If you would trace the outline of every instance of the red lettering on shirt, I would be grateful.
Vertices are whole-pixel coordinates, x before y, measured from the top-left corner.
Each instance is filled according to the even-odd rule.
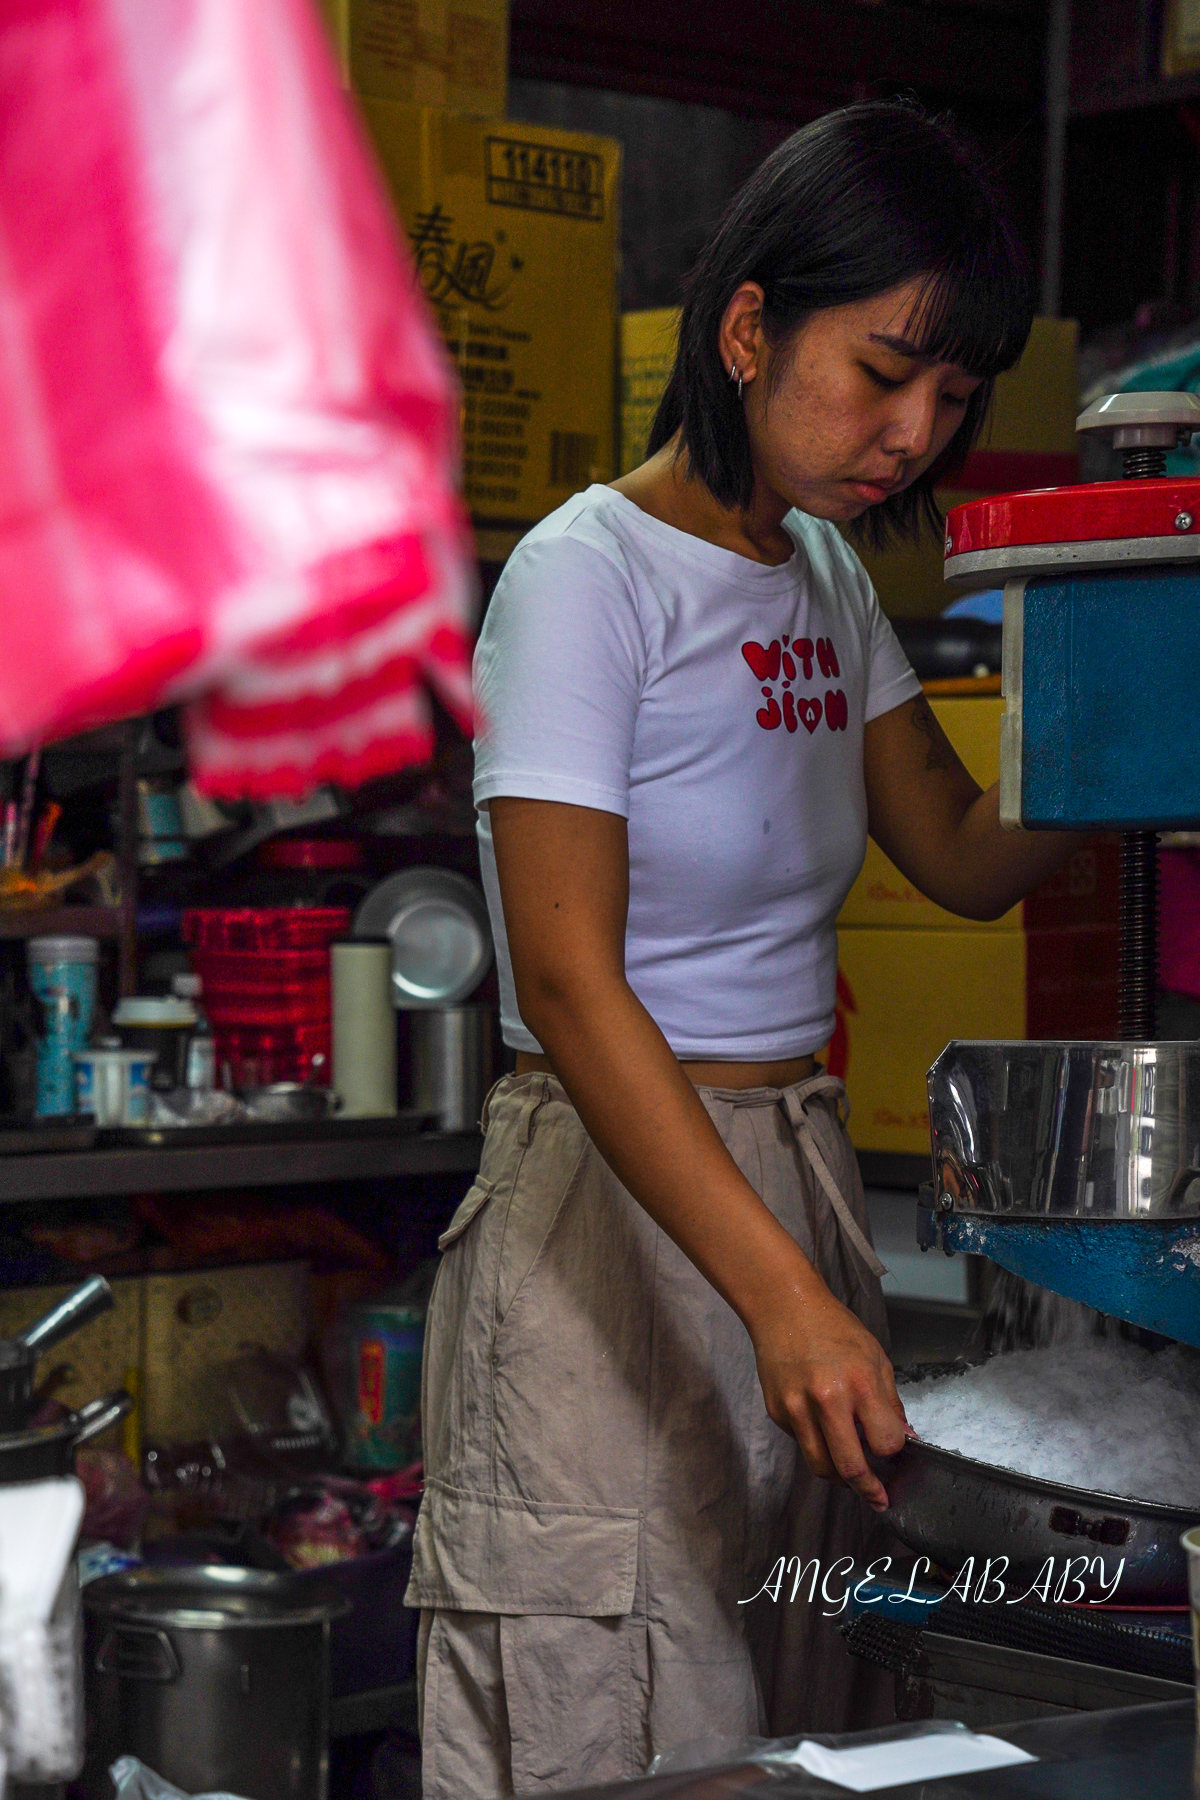
[[[781,661],[781,647],[778,640],[773,640],[767,648],[752,640],[742,645],[742,654],[752,671],[760,682],[769,680],[773,681],[779,677]]]

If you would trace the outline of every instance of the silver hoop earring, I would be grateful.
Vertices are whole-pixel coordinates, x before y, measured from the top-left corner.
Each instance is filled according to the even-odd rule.
[[[730,379],[731,383],[736,380],[738,397],[739,401],[742,399],[743,383],[743,377],[735,362],[731,362]]]

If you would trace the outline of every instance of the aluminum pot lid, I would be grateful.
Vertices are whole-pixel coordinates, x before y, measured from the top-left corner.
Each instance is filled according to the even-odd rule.
[[[435,867],[416,867],[387,878],[367,895],[354,918],[353,933],[356,938],[386,937],[392,946],[392,997],[397,1009],[432,1009],[456,1005],[473,992],[492,965],[493,947],[486,902],[478,886],[457,872]]]
[[[219,1565],[188,1568],[136,1568],[103,1577],[86,1585],[82,1595],[85,1608],[114,1622],[201,1630],[295,1626],[322,1623],[348,1612],[349,1602],[327,1585],[323,1587],[302,1576]]]

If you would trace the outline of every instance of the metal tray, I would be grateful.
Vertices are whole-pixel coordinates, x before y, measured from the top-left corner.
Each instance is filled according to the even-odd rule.
[[[81,1116],[74,1118],[58,1118],[42,1122],[32,1121],[0,1123],[0,1157],[9,1156],[66,1153],[93,1148],[97,1132],[92,1116]]]
[[[110,1127],[95,1133],[98,1147],[185,1149],[203,1147],[255,1145],[304,1141],[368,1140],[401,1137],[418,1133],[434,1122],[426,1111],[405,1111],[389,1117],[344,1119],[340,1118],[297,1122],[255,1121],[196,1127]]]
[[[1122,1558],[1125,1564],[1117,1590],[1108,1596],[1113,1604],[1157,1606],[1187,1603],[1187,1559],[1180,1543],[1181,1533],[1200,1522],[1200,1506],[1183,1508],[1059,1484],[984,1463],[917,1439],[909,1442],[882,1476],[889,1496],[888,1523],[905,1544],[953,1578],[973,1555],[976,1579],[989,1559],[1010,1558],[1002,1577],[1008,1598],[1028,1591],[1050,1557],[1054,1559],[1053,1589],[1070,1557],[1089,1597],[1098,1599],[1111,1585]],[[901,1381],[965,1371],[965,1365],[920,1365],[897,1373]],[[1083,1557],[1103,1560],[1104,1569],[1080,1567]]]

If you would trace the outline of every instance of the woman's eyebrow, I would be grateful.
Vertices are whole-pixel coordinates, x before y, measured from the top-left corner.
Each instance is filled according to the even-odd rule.
[[[870,332],[869,341],[881,344],[897,354],[908,358],[927,362],[931,360],[920,346],[903,337],[877,332]]]

